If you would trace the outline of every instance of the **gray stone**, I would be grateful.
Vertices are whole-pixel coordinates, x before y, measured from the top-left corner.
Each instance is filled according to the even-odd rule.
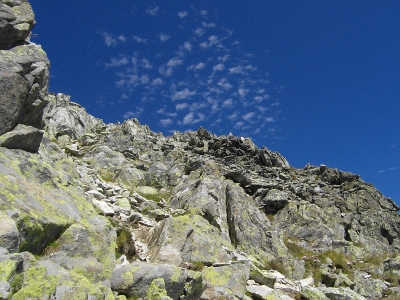
[[[20,236],[15,221],[2,212],[0,210],[0,247],[6,248],[8,252],[13,253],[18,251],[20,240]]]
[[[29,34],[35,23],[32,8],[28,1],[25,0],[21,1],[17,1],[5,0],[0,3],[0,46],[9,46],[14,44],[18,42],[22,42],[26,40]]]
[[[34,153],[38,152],[40,145],[44,132],[33,127],[25,125],[19,124],[11,131],[4,134],[0,136],[0,147],[4,147],[10,149],[19,149],[30,152]]]
[[[0,50],[0,135],[12,130],[18,124],[23,124],[32,126],[40,129],[42,125],[42,120],[43,110],[47,103],[48,75],[49,62],[45,53],[40,46],[33,44],[15,46],[8,50]]]
[[[331,300],[366,300],[368,299],[364,297],[355,292],[349,288],[320,288],[321,291]]]
[[[185,269],[166,265],[139,262],[135,262],[131,264],[117,269],[115,269],[111,277],[111,289],[128,296],[146,297],[149,289],[154,280],[161,277],[164,280],[165,288],[167,295],[173,299],[178,299],[184,292],[185,288],[191,292],[186,299],[199,299],[200,294],[203,290],[201,277],[190,272]]]

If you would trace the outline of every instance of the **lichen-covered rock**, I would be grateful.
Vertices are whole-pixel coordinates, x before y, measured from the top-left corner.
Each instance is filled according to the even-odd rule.
[[[232,248],[229,240],[225,238],[218,228],[212,225],[205,219],[200,216],[190,214],[165,219],[153,230],[149,245],[151,249],[151,262],[164,263],[178,266],[186,262],[191,263],[207,265],[220,264],[227,264],[231,262],[231,257],[225,249]]]
[[[349,288],[348,287],[344,288],[335,288],[329,287],[331,288],[320,288],[321,291],[331,300],[366,300],[366,298],[360,295]]]
[[[103,284],[93,284],[85,277],[72,271],[68,271],[49,261],[45,260],[40,260],[36,265],[31,267],[22,273],[23,277],[21,288],[10,298],[15,300],[34,299],[89,299],[98,300],[105,299],[110,300],[115,299],[110,288]]]
[[[258,258],[263,258],[266,256],[270,258],[280,258],[285,259],[288,254],[287,249],[282,238],[276,230],[271,226],[267,217],[257,207],[254,200],[247,196],[241,188],[228,181],[226,190],[227,206],[227,217],[231,242],[236,248],[256,256]]]
[[[9,46],[14,44],[18,42],[22,42],[27,39],[29,34],[35,23],[34,18],[34,14],[31,6],[28,1],[24,0],[3,0],[0,4],[0,46]]]
[[[111,279],[111,288],[119,293],[130,297],[134,296],[139,297],[145,297],[154,290],[155,286],[158,286],[157,290],[159,290],[160,286],[155,284],[158,280],[163,279],[165,288],[163,287],[169,297],[173,299],[179,299],[179,297],[185,295],[186,299],[198,299],[204,288],[198,288],[198,286],[202,287],[202,278],[198,276],[194,276],[187,270],[182,268],[159,264],[136,262],[131,264],[114,270]]]
[[[111,275],[115,267],[116,261],[115,256],[116,242],[116,233],[114,229],[106,218],[101,216],[95,216],[83,220],[70,226],[55,243],[53,243],[47,252],[49,252],[49,259],[54,262],[67,269],[83,275],[91,282],[98,282],[108,279]]]
[[[248,264],[234,264],[229,266],[213,267],[208,267],[202,270],[203,279],[206,284],[206,288],[202,295],[201,294],[201,299],[242,299],[246,290],[246,283],[249,276],[250,268]]]
[[[38,152],[40,145],[44,132],[33,127],[21,124],[18,124],[13,130],[4,134],[0,136],[0,147],[4,147],[10,149],[20,149],[26,151],[35,153]]]
[[[83,215],[89,215],[95,212],[93,207],[84,197],[83,191],[72,184],[77,174],[67,172],[72,163],[65,161],[60,161],[56,164],[48,163],[46,158],[19,150],[10,150],[0,147],[0,207],[15,221],[21,238],[19,250],[24,251],[30,251],[36,254],[41,254],[48,243],[56,239],[66,228],[82,219]]]

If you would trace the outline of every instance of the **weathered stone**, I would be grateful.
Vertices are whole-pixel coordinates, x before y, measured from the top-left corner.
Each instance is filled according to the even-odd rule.
[[[49,62],[45,53],[40,46],[33,44],[15,46],[8,50],[0,50],[0,135],[12,130],[18,124],[23,124],[32,126],[40,129],[42,125],[42,120],[43,110],[47,103],[48,75]]]
[[[17,252],[18,248],[19,248],[20,238],[19,232],[16,225],[14,220],[9,217],[4,213],[0,210],[0,247],[6,248],[8,252],[12,253]]]
[[[116,263],[115,255],[116,241],[116,231],[105,217],[97,216],[92,217],[70,226],[57,241],[53,248],[46,251],[52,253],[49,259],[57,263],[67,269],[72,270],[78,273],[82,273],[91,282],[98,282],[108,279],[112,273]]]
[[[26,151],[35,153],[38,152],[39,148],[44,132],[33,127],[25,125],[19,124],[11,131],[4,134],[0,136],[0,147],[4,147],[10,149],[20,149]]]
[[[203,269],[202,273],[203,275],[203,279],[206,285],[206,289],[201,296],[201,299],[216,299],[220,298],[227,299],[242,299],[246,290],[246,284],[250,269],[248,264],[235,264],[230,266],[214,267],[210,267]]]
[[[358,294],[349,288],[320,288],[321,291],[331,300],[366,300],[366,298]]]
[[[26,40],[29,34],[35,23],[32,8],[28,1],[24,0],[20,1],[5,0],[0,3],[0,46],[10,46],[18,42],[22,42]]]
[[[164,282],[166,294],[173,299],[178,299],[184,293],[185,287],[193,293],[187,295],[187,299],[197,299],[202,291],[202,281],[201,277],[195,276],[185,269],[166,265],[139,262],[135,262],[131,264],[114,270],[111,279],[111,288],[114,290],[127,296],[146,297],[153,282],[162,278]]]
[[[222,264],[226,264],[230,263],[231,259],[226,250],[222,247],[231,248],[230,241],[226,239],[216,227],[211,225],[203,218],[197,215],[185,215],[176,217],[164,219],[153,231],[149,243],[151,249],[151,261],[158,263],[165,263],[178,266],[185,262],[200,263],[204,265],[212,265],[216,263]]]

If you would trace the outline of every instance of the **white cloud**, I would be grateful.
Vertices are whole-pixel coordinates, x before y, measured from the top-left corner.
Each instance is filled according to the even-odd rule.
[[[232,120],[233,120],[237,118],[238,116],[238,112],[235,112],[227,117]]]
[[[268,107],[260,106],[256,106],[259,111],[263,113],[265,113],[268,109]]]
[[[154,79],[151,84],[154,86],[157,85],[162,85],[163,84],[163,80],[162,79],[158,77],[159,78]]]
[[[123,35],[120,35],[120,37],[119,35],[117,39],[122,42],[126,42],[127,38]]]
[[[146,10],[147,13],[151,16],[155,16],[157,15],[159,11],[159,7],[148,7]]]
[[[240,88],[239,87],[238,92],[241,98],[244,98],[247,94],[249,91],[249,89]]]
[[[151,65],[149,61],[145,58],[144,57],[141,61],[141,66],[146,69],[152,69],[153,66]]]
[[[216,23],[213,22],[211,23],[202,22],[203,27],[208,28],[212,28],[216,26]]]
[[[194,32],[195,35],[200,36],[204,35],[205,31],[205,30],[201,28],[197,28]]]
[[[274,102],[276,103],[272,103],[271,106],[276,107],[280,105],[280,103],[278,102]]]
[[[143,108],[139,107],[138,106],[134,112],[130,111],[125,112],[123,116],[123,119],[136,118],[138,118],[140,115],[144,110]]]
[[[105,66],[108,67],[117,67],[126,65],[130,62],[129,61],[127,57],[122,57],[120,58],[112,58],[109,63],[105,63]]]
[[[238,123],[237,121],[234,127],[236,128],[240,128],[243,127],[244,123],[245,122],[240,121]]]
[[[161,119],[160,122],[161,126],[165,127],[168,126],[169,126],[173,124],[173,120],[170,118],[166,119]]]
[[[165,76],[167,76],[167,77],[172,75],[173,73],[173,68],[170,67],[166,68],[165,66],[161,66],[159,69],[159,73]]]
[[[201,113],[198,113],[196,114],[197,118],[195,118],[195,116],[193,112],[190,112],[184,117],[183,122],[184,125],[193,124],[200,122],[205,119],[205,115]]]
[[[213,67],[213,71],[215,72],[218,71],[222,71],[226,68],[225,67],[223,63],[220,63],[218,64]]]
[[[207,15],[208,11],[206,10],[202,10],[202,12],[201,10],[199,14],[204,17],[205,16]]]
[[[132,36],[132,37],[136,42],[141,43],[146,43],[147,41],[147,39],[142,38],[138,36]]]
[[[191,51],[193,47],[191,43],[187,41],[186,41],[183,46],[183,50],[184,49],[190,52]]]
[[[164,42],[170,39],[170,36],[167,35],[163,33],[162,33],[158,36],[160,40],[160,41]]]
[[[189,98],[197,93],[196,91],[190,91],[189,89],[185,88],[184,90],[175,92],[173,96],[172,97],[173,100],[180,100]]]
[[[208,38],[208,42],[204,41],[205,42],[200,43],[200,47],[204,48],[206,49],[211,47],[215,45],[219,45],[220,43],[217,36],[213,35]]]
[[[264,120],[269,123],[274,122],[275,122],[275,121],[274,117],[268,117]]]
[[[222,79],[218,82],[218,86],[220,86],[226,90],[228,90],[232,88],[233,86],[233,85],[229,83],[227,79],[224,78]]]
[[[229,59],[230,55],[228,54],[227,54],[223,56],[219,56],[218,59],[219,60],[223,62],[227,61]]]
[[[145,74],[144,76],[143,74],[140,78],[141,84],[145,84],[149,83],[149,75]]]
[[[176,108],[176,110],[182,110],[188,107],[188,103],[180,103],[175,106]]]
[[[187,16],[188,14],[188,12],[186,11],[180,11],[182,12],[178,12],[178,16],[181,18],[183,18]]]
[[[255,117],[255,112],[250,112],[248,113],[244,114],[246,115],[242,115],[242,118],[247,121],[250,122],[254,121],[253,120],[254,115]]]
[[[125,42],[126,40],[125,36],[121,35],[116,38],[112,36],[112,34],[105,32],[101,32],[99,33],[103,36],[104,42],[104,44],[109,47],[113,46],[117,46],[118,42],[118,41]]]
[[[229,68],[229,72],[233,74],[245,74],[244,70],[243,72],[243,67],[241,66],[236,66],[238,67]]]
[[[255,96],[254,99],[256,102],[260,102],[264,100],[264,97],[260,96]]]
[[[187,70],[199,70],[204,69],[205,65],[205,63],[201,62],[196,65],[194,65],[194,64],[188,67]]]
[[[169,67],[175,67],[181,65],[183,62],[184,61],[179,58],[176,57],[171,59],[167,62],[166,66],[167,65]]]
[[[227,99],[223,101],[221,106],[224,108],[232,108],[233,106],[233,101],[230,97],[229,99]]]

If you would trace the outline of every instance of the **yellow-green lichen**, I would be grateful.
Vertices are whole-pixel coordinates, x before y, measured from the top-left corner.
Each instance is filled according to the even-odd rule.
[[[165,282],[163,278],[155,278],[151,283],[147,291],[146,296],[147,296],[146,299],[151,300],[160,300],[162,297],[167,296],[167,292],[165,289]]]
[[[230,271],[226,269],[217,269],[213,267],[206,267],[208,268],[204,268],[202,272],[204,281],[208,283],[208,285],[213,286],[223,286],[228,284],[230,279],[232,275]]]
[[[16,274],[17,264],[17,262],[13,260],[5,260],[0,262],[0,281],[7,282]]]
[[[31,299],[49,299],[51,295],[55,292],[56,286],[56,278],[53,276],[48,276],[45,266],[38,266],[28,269],[24,274],[24,278],[23,282],[22,287],[18,292],[13,295],[12,299],[18,300]]]

